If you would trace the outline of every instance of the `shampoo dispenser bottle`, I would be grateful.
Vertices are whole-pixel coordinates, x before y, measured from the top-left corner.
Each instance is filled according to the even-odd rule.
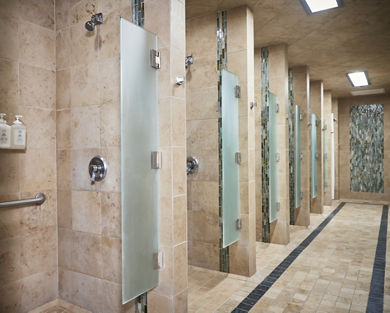
[[[11,127],[8,125],[7,124],[5,119],[3,118],[7,115],[4,113],[0,113],[0,148],[10,148],[11,144]]]
[[[11,147],[11,148],[18,149],[24,149],[26,145],[26,128],[24,125],[21,121],[22,116],[20,115],[16,115],[15,117],[16,119],[11,127],[12,138]]]

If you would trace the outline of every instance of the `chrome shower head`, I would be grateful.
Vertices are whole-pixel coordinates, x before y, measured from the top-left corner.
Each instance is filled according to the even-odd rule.
[[[98,14],[92,15],[91,20],[86,22],[85,24],[85,28],[89,31],[94,31],[95,26],[103,23],[103,14],[101,13],[96,13]]]

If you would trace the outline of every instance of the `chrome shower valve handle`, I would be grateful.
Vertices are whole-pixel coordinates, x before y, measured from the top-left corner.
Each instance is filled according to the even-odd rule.
[[[93,184],[96,182],[103,180],[106,175],[107,171],[107,165],[105,159],[100,156],[94,156],[96,157],[92,158],[89,164],[89,172],[91,179],[91,184]]]

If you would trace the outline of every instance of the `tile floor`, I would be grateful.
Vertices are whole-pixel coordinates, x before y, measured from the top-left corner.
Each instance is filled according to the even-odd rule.
[[[311,312],[334,312],[365,312],[368,297],[382,209],[382,205],[374,205],[351,203],[347,203],[325,228],[301,254],[252,309],[251,312]],[[250,278],[193,267],[189,267],[189,313],[231,312],[309,233],[321,223],[334,207],[326,207],[322,215],[312,214],[310,227],[291,226],[291,242],[286,246],[262,243],[257,243],[257,273]],[[387,273],[385,283],[384,312],[390,312],[390,277]],[[388,259],[386,270],[388,274],[389,264]],[[388,251],[387,260],[390,254]]]

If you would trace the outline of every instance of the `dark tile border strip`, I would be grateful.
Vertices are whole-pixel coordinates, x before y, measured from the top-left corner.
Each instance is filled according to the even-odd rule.
[[[320,233],[329,223],[345,204],[345,202],[342,202],[328,215],[322,223],[307,236],[280,264],[247,296],[231,313],[240,313],[249,312],[253,307],[271,287],[287,269],[304,250]]]
[[[367,306],[366,313],[383,313],[384,291],[385,272],[386,260],[387,236],[388,216],[389,205],[384,205],[382,210],[382,214],[375,257],[374,261],[372,277],[371,281],[368,301]]]

